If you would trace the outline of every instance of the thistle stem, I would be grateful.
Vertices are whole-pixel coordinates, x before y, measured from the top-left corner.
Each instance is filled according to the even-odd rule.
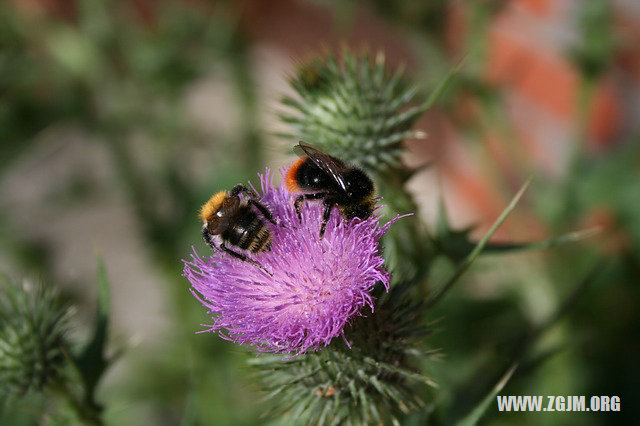
[[[101,415],[102,408],[90,401],[85,399],[81,399],[72,391],[64,380],[59,380],[53,387],[54,391],[64,398],[76,414],[79,420],[81,420],[83,424],[90,426],[103,426],[104,424]]]

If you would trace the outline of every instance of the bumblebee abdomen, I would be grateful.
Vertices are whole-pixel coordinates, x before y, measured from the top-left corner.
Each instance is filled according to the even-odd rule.
[[[324,171],[318,167],[315,163],[308,158],[301,158],[292,165],[285,176],[285,185],[290,192],[315,192],[319,191],[328,192],[333,192],[339,190],[333,179]]]
[[[233,224],[220,236],[230,244],[245,250],[256,253],[256,252],[267,251],[270,240],[270,232],[261,219],[249,206],[244,206],[239,209],[231,222]]]
[[[355,218],[366,219],[370,217],[373,213],[375,205],[375,200],[371,197],[365,199],[355,203],[344,204],[340,205],[340,208],[342,213],[346,219],[351,219]]]
[[[301,189],[299,184],[297,175],[301,166],[307,159],[305,158],[301,158],[294,162],[288,170],[286,174],[284,179],[287,190],[293,193],[300,192]]]
[[[353,168],[345,173],[344,177],[347,184],[347,189],[349,196],[352,200],[361,200],[364,202],[369,200],[373,195],[375,191],[373,182],[367,175],[365,172],[357,168]]]
[[[248,250],[253,253],[269,251],[271,247],[270,242],[271,238],[271,234],[268,228],[263,224],[262,228],[258,232],[253,240],[249,246]]]

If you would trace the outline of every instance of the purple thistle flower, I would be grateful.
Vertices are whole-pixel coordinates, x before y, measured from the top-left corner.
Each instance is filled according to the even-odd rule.
[[[249,255],[274,275],[272,276],[255,266],[219,251],[203,257],[194,250],[190,261],[185,261],[184,274],[191,283],[194,296],[208,309],[213,321],[205,331],[217,332],[222,338],[253,347],[260,352],[291,353],[298,355],[310,350],[315,351],[329,344],[334,337],[342,335],[346,324],[367,305],[373,313],[374,305],[370,292],[376,283],[381,282],[388,291],[390,275],[385,269],[379,247],[379,240],[397,218],[380,227],[377,215],[364,220],[355,219],[347,222],[335,208],[332,213],[324,237],[320,240],[319,233],[323,210],[322,203],[304,202],[302,210],[302,224],[298,219],[293,206],[294,196],[281,185],[278,189],[272,186],[269,169],[264,175],[259,175],[262,195],[261,200],[282,226],[274,226],[267,222],[272,233],[271,251]]]

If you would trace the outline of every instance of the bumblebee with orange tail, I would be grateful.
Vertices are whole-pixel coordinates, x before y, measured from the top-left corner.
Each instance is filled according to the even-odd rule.
[[[301,205],[304,200],[322,200],[325,207],[319,236],[323,237],[333,206],[338,206],[343,216],[347,219],[357,218],[366,219],[372,215],[375,203],[373,182],[365,172],[323,152],[301,140],[293,149],[301,157],[290,167],[285,176],[285,186],[291,193],[301,193],[296,199],[294,204],[299,220],[302,221],[301,210]]]
[[[255,265],[271,275],[268,271],[257,262],[247,256],[228,247],[233,246],[250,253],[256,253],[265,252],[270,250],[271,233],[264,222],[252,208],[252,206],[259,211],[263,218],[275,225],[276,223],[270,211],[257,199],[256,195],[243,185],[238,184],[230,192],[222,191],[215,194],[203,205],[200,211],[200,217],[203,221],[202,234],[205,241],[214,250],[219,249],[232,256],[241,260]],[[247,201],[242,201],[238,194],[243,193],[247,196]]]

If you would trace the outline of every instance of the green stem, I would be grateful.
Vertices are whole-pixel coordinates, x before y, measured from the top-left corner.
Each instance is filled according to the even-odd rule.
[[[69,387],[65,381],[58,381],[53,388],[61,397],[63,397],[76,414],[79,420],[81,420],[83,424],[93,426],[100,426],[104,425],[101,415],[101,408],[92,402],[85,399],[80,399]]]
[[[256,85],[251,72],[253,68],[249,62],[248,42],[244,39],[242,35],[236,35],[234,42],[231,45],[233,51],[231,55],[231,65],[233,73],[233,79],[242,111],[243,116],[242,118],[244,133],[243,138],[247,154],[245,163],[249,170],[261,170],[264,166],[262,155],[262,138],[259,124],[258,103],[256,92]]]
[[[577,212],[583,211],[578,206],[577,192],[576,188],[583,176],[581,170],[585,165],[585,152],[584,148],[589,136],[588,130],[590,109],[595,90],[595,83],[592,79],[583,76],[580,82],[579,91],[576,102],[575,128],[575,132],[570,149],[568,164],[568,171],[567,176],[562,184],[562,197],[565,201],[560,219],[555,225],[559,228],[563,227],[575,221]]]

